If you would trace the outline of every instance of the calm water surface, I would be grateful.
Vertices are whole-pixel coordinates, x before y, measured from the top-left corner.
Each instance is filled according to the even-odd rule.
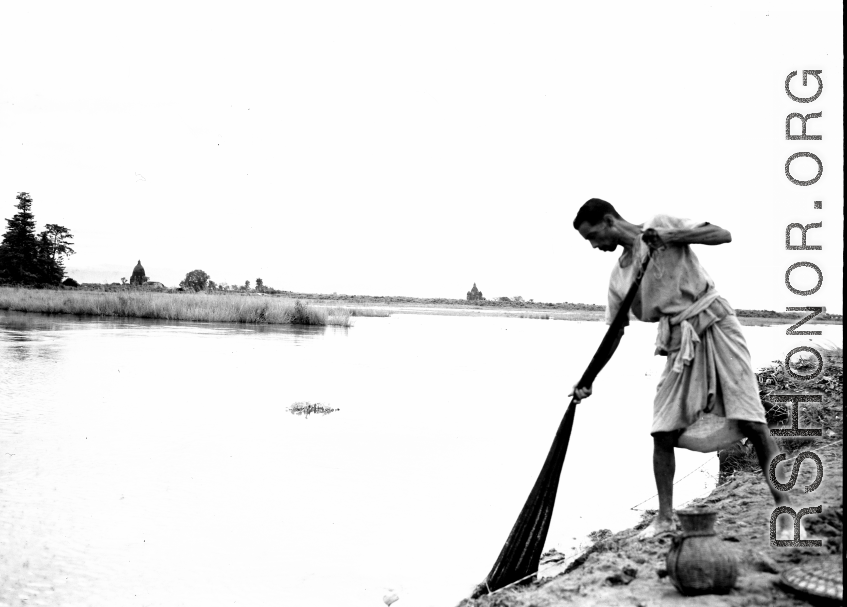
[[[380,605],[388,588],[398,591],[403,606],[455,605],[490,569],[539,471],[568,401],[566,394],[584,369],[606,328],[601,323],[411,315],[355,319],[354,328],[238,327],[206,324],[87,320],[0,312],[0,605],[204,605]],[[548,545],[568,553],[593,529],[630,527],[640,516],[629,508],[655,494],[652,476],[650,426],[652,396],[664,359],[651,357],[654,327],[635,323],[577,416]],[[718,468],[714,456],[678,451],[677,478],[703,466],[676,486],[677,504],[710,491]],[[783,326],[745,328],[756,366],[763,366],[792,346]],[[329,415],[294,416],[285,409],[300,400],[341,409]],[[825,327],[825,337],[840,341],[840,327]]]

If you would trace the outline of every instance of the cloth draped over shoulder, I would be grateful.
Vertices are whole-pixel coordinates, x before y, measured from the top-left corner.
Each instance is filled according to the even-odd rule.
[[[654,257],[654,265],[643,279],[640,296],[633,305],[633,314],[642,321],[658,323],[655,354],[668,357],[656,392],[651,433],[681,431],[676,446],[706,452],[725,447],[743,437],[738,426],[739,420],[765,422],[764,410],[758,395],[758,385],[740,325],[731,306],[722,298],[689,246],[668,246]],[[635,259],[629,260],[622,257],[623,266],[617,265],[610,280],[608,317],[613,318],[620,300],[621,282],[647,251],[640,239],[630,254]],[[645,223],[644,228],[691,228],[707,224],[660,215]]]

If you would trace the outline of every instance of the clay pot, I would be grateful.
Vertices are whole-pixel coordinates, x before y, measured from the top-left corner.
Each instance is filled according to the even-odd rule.
[[[717,512],[706,507],[698,507],[676,511],[682,526],[682,532],[675,537],[666,559],[666,567],[673,584],[683,595],[722,594],[729,592],[734,586],[737,576],[737,562],[733,552],[726,549],[714,530]]]

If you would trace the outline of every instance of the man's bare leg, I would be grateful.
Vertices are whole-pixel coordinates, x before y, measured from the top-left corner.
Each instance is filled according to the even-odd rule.
[[[673,516],[673,482],[675,471],[675,460],[674,447],[679,432],[658,432],[653,435],[654,441],[653,464],[654,473],[659,499],[659,511],[655,520],[646,528],[639,533],[639,538],[645,539],[674,529]]]
[[[759,422],[739,421],[739,428],[753,445],[767,484],[772,495],[776,506],[790,506],[791,503],[787,493],[778,490],[771,481],[769,471],[770,463],[778,453],[777,445],[771,436],[767,425]],[[793,539],[793,521],[789,515],[781,515],[777,521],[777,539]],[[805,530],[801,527],[802,538],[805,534]]]

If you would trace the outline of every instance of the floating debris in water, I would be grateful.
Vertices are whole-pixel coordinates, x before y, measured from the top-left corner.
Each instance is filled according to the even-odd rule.
[[[304,415],[307,417],[311,414],[316,414],[325,415],[341,409],[326,406],[320,403],[297,402],[288,407],[288,409],[292,414],[299,415]]]

